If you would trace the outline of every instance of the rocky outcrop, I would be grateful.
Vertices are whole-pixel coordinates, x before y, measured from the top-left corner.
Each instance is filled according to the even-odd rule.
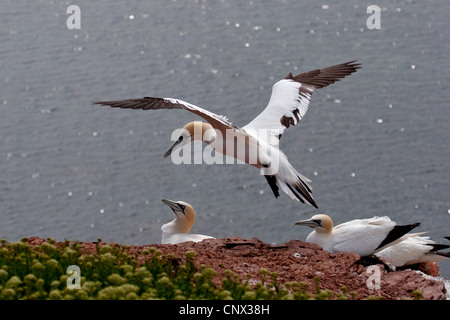
[[[448,280],[435,277],[425,276],[422,272],[414,270],[388,271],[383,264],[369,265],[363,265],[359,256],[353,253],[340,253],[332,254],[322,250],[319,246],[297,240],[293,240],[283,244],[271,245],[263,242],[256,238],[250,240],[238,238],[229,238],[225,239],[209,239],[198,243],[188,242],[180,244],[152,244],[141,246],[129,246],[130,254],[134,255],[143,262],[144,256],[143,251],[151,247],[158,249],[164,254],[171,253],[183,260],[187,251],[196,251],[195,264],[199,267],[203,265],[211,267],[217,272],[217,284],[220,284],[226,270],[230,270],[251,284],[256,284],[260,279],[260,270],[265,269],[277,273],[277,283],[284,284],[290,282],[302,282],[307,285],[310,291],[314,292],[317,280],[321,289],[330,290],[335,298],[346,288],[348,298],[365,299],[369,297],[381,297],[385,299],[395,299],[414,298],[420,292],[423,299],[432,300],[443,300],[448,298],[446,287]],[[96,243],[81,243],[85,254],[96,254]],[[39,244],[46,240],[35,237],[28,240],[30,244]],[[102,242],[100,246],[106,244]]]

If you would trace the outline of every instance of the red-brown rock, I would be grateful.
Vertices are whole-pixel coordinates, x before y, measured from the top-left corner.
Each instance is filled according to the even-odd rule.
[[[369,269],[361,264],[360,257],[353,253],[340,253],[332,254],[322,250],[319,246],[297,240],[292,240],[282,245],[271,245],[263,242],[256,238],[250,240],[238,238],[228,238],[226,239],[208,239],[198,243],[188,242],[180,244],[152,244],[141,246],[130,246],[130,254],[135,254],[142,263],[144,258],[143,251],[151,247],[158,249],[164,254],[172,253],[180,259],[184,259],[186,251],[195,251],[197,255],[194,260],[197,266],[205,265],[213,268],[217,273],[217,284],[220,284],[225,270],[230,270],[244,279],[250,278],[249,284],[257,283],[259,270],[263,268],[278,274],[277,281],[281,284],[295,281],[307,283],[312,292],[315,287],[314,280],[316,276],[320,277],[320,288],[330,290],[336,298],[344,285],[349,293],[354,291],[356,299],[363,299],[372,296],[379,296],[385,299],[393,299],[414,298],[413,291],[420,291],[424,299],[437,300],[447,299],[447,293],[444,281],[424,276],[421,272],[412,270],[392,271],[386,271],[382,264],[377,265],[379,272],[379,289],[370,285],[375,274]],[[81,243],[83,254],[96,254],[96,243]],[[40,245],[45,239],[34,237],[27,240],[32,245]],[[102,242],[100,246],[107,244]]]

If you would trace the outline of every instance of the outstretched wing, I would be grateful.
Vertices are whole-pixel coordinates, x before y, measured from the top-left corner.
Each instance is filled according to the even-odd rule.
[[[261,113],[248,124],[243,127],[247,132],[261,136],[261,134],[265,135],[268,131],[266,139],[270,144],[278,144],[280,138],[286,128],[296,125],[302,118],[306,114],[313,92],[317,89],[325,87],[355,72],[360,68],[360,64],[355,61],[349,62],[328,67],[311,71],[294,76],[291,73],[284,78],[273,85],[271,97],[267,106]]]
[[[178,99],[164,98],[145,97],[143,98],[122,100],[110,101],[102,101],[94,102],[92,103],[116,108],[133,109],[151,110],[164,109],[183,109],[191,112],[203,118],[211,124],[216,129],[223,130],[236,128],[226,117],[215,114],[209,111],[184,101]]]

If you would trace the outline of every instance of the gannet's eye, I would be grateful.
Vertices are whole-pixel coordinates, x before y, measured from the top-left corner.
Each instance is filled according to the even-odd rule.
[[[185,205],[179,204],[179,207],[184,211],[186,207]]]
[[[183,136],[180,136],[178,140],[180,143],[183,139]]]

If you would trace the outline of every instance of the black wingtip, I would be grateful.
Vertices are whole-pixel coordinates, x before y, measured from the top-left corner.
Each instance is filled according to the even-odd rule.
[[[380,244],[376,249],[377,249],[381,248],[390,243],[396,240],[409,232],[420,225],[420,223],[419,222],[407,225],[395,225],[393,229],[390,231],[386,237]]]
[[[297,75],[292,78],[292,80],[305,84],[312,86],[316,89],[324,88],[350,75],[355,72],[362,67],[361,63],[357,62],[357,60],[353,60],[351,61],[327,67],[314,70]]]
[[[362,68],[362,63],[358,62],[358,60],[353,60],[351,61],[350,61],[346,63],[345,64],[352,67],[356,69],[358,69]]]
[[[436,252],[435,254],[445,257],[450,259],[450,252]]]
[[[441,250],[447,249],[450,248],[450,245],[442,244],[436,244],[430,243],[432,244],[427,244],[433,248],[429,251],[431,252],[435,252]]]
[[[92,101],[92,103],[91,101],[92,105],[98,105],[107,106],[111,106],[110,101]]]

